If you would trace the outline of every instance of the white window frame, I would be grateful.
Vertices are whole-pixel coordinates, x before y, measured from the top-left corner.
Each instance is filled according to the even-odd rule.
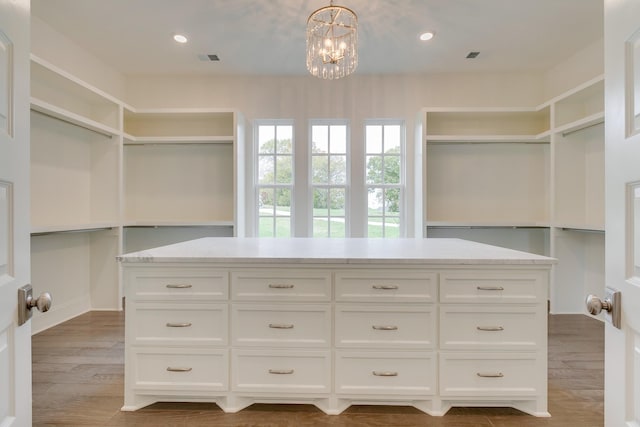
[[[369,211],[368,198],[370,189],[399,189],[399,201],[400,211],[399,216],[394,218],[398,218],[399,224],[399,238],[406,237],[406,205],[405,200],[406,178],[406,125],[404,120],[400,119],[366,119],[364,123],[363,132],[364,141],[363,145],[364,165],[364,174],[363,178],[367,195],[365,199],[364,215],[367,226],[365,228],[365,235],[368,236],[369,230]],[[384,154],[384,148],[382,153],[368,153],[367,148],[367,126],[382,126],[383,148],[384,146],[384,126],[400,126],[400,151],[399,155],[400,163],[399,184],[393,184],[367,183],[367,157],[370,155],[381,155],[384,165],[384,158],[389,156]],[[376,216],[376,218],[382,218],[383,230],[383,237],[387,238],[385,225],[387,216],[383,208],[381,216]]]
[[[314,218],[318,218],[314,214],[314,190],[318,188],[330,190],[334,188],[344,188],[345,196],[344,221],[345,237],[350,237],[350,213],[351,161],[351,131],[349,119],[313,119],[309,121],[308,132],[308,152],[309,150],[308,173],[309,190],[308,192],[309,214],[310,222],[309,220],[308,235],[314,238],[313,224],[314,226]],[[312,150],[313,136],[313,126],[346,126],[346,142],[345,146],[346,166],[346,175],[344,184],[313,184],[313,157],[319,156],[313,154]],[[329,236],[324,237],[330,237],[331,218],[330,213],[327,218],[329,229]],[[331,146],[331,142],[329,140],[329,150]],[[330,156],[330,152],[325,155]]]
[[[254,121],[254,142],[253,146],[254,150],[253,162],[254,168],[254,196],[253,200],[254,204],[254,228],[256,237],[260,237],[260,218],[265,216],[260,216],[260,206],[259,199],[261,189],[267,188],[275,190],[278,189],[289,189],[291,196],[291,203],[289,219],[290,223],[289,226],[290,234],[288,237],[294,237],[295,211],[295,206],[294,202],[295,198],[295,131],[294,120],[290,119],[260,119]],[[292,130],[292,151],[290,155],[292,163],[292,179],[291,184],[259,184],[259,162],[261,157],[259,143],[259,130],[261,126],[272,126],[276,127],[276,139],[277,137],[277,126],[291,126]],[[287,216],[278,216],[274,211],[273,220],[273,237],[276,238],[276,222],[277,218],[282,218]],[[274,171],[277,171],[276,167],[278,154],[274,152]]]

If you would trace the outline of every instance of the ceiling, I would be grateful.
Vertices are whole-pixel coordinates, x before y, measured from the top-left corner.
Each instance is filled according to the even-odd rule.
[[[126,75],[167,74],[228,75],[303,75],[307,73],[305,65],[305,28],[308,14],[329,4],[329,0],[32,0],[32,14]],[[603,37],[603,0],[338,0],[335,4],[347,6],[357,13],[359,21],[359,57],[358,74],[545,70]],[[436,32],[435,38],[428,42],[420,42],[417,35],[428,30]],[[172,35],[176,33],[186,34],[190,41],[184,45],[173,42]],[[199,55],[218,54],[220,62],[201,61]],[[476,59],[465,59],[470,50],[481,52]]]

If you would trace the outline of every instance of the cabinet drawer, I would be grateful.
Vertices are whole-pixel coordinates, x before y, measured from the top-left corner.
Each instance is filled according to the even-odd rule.
[[[335,378],[335,391],[341,394],[406,395],[435,395],[436,383],[436,357],[435,353],[419,352],[351,352],[337,351],[336,355]]]
[[[440,289],[439,293],[441,302],[450,303],[536,303],[546,302],[548,282],[548,272],[532,272],[528,273],[513,271],[469,270],[471,271],[457,271],[441,272],[440,277]]]
[[[183,268],[179,269],[166,269],[151,269],[143,271],[131,270],[127,283],[127,296],[139,301],[146,300],[164,300],[168,301],[191,300],[228,300],[228,273],[224,271],[219,271]]]
[[[268,346],[303,347],[326,347],[330,346],[331,328],[331,309],[329,305],[297,304],[293,305],[279,304],[262,305],[250,304],[232,304],[232,337],[233,345]]]
[[[228,391],[228,352],[222,349],[218,350],[191,348],[178,348],[164,349],[163,348],[135,349],[135,353],[132,359],[134,365],[131,371],[134,376],[134,387],[138,392],[148,391],[152,392],[159,391],[189,392],[202,391]]]
[[[325,271],[287,270],[279,271],[248,271],[244,272],[238,271],[231,273],[232,295],[233,300],[256,301],[331,301],[331,274]]]
[[[441,327],[440,340],[440,348],[445,349],[519,350],[536,351],[546,341],[546,314],[538,306],[522,306],[500,305],[487,306],[473,305],[442,305],[440,309],[440,323]]]
[[[439,391],[442,396],[462,396],[466,397],[499,396],[512,397],[537,395],[546,392],[546,372],[545,365],[541,358],[537,358],[537,353],[530,353],[440,353]],[[546,359],[546,355],[542,356]]]
[[[338,304],[335,309],[335,346],[340,347],[355,347],[421,349],[433,348],[436,338],[436,321],[435,308],[430,305],[413,306],[409,307],[398,305],[344,305]]]
[[[422,302],[431,302],[436,300],[437,284],[437,274],[430,272],[407,272],[399,271],[393,272],[365,270],[361,271],[342,271],[335,274],[336,287],[335,285],[336,301],[343,301],[390,302],[397,301]]]
[[[329,351],[301,351],[295,352],[287,351],[234,350],[232,354],[232,391],[244,391],[290,393],[329,393],[331,389],[331,359]]]
[[[135,320],[130,323],[135,339],[135,344],[140,345],[226,345],[228,341],[228,309],[226,304],[169,304],[137,302],[135,306]]]

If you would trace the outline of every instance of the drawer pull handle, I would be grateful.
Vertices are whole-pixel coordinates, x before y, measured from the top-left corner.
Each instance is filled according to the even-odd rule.
[[[489,378],[500,378],[504,377],[504,374],[499,372],[497,373],[482,373],[478,372],[477,375],[478,377]]]
[[[486,291],[503,291],[504,289],[504,287],[500,286],[477,286],[477,290]]]
[[[393,377],[398,376],[398,372],[392,371],[374,371],[371,373],[375,376],[388,377]]]
[[[270,323],[269,326],[269,328],[276,329],[293,329],[295,325],[291,324],[278,324]]]
[[[166,323],[167,328],[168,327],[179,328],[188,327],[192,326],[192,323],[188,322],[183,322],[185,323]]]
[[[170,372],[188,372],[192,371],[192,368],[190,367],[167,367],[166,370]]]
[[[398,326],[390,325],[372,325],[372,328],[375,330],[382,330],[387,331],[398,330]]]
[[[502,331],[505,329],[501,326],[477,326],[477,330],[482,331]]]
[[[166,287],[172,289],[185,289],[192,288],[192,285],[190,284],[167,284]]]
[[[282,375],[289,375],[294,373],[294,369],[278,370],[280,369],[269,369],[269,374]]]
[[[268,287],[272,289],[290,289],[294,288],[294,285],[292,284],[269,284]]]
[[[399,289],[399,286],[397,285],[373,285],[372,288],[378,290],[395,290]]]

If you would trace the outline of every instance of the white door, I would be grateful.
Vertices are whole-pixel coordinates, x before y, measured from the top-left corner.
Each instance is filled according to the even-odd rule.
[[[605,0],[605,164],[606,186],[606,286],[621,290],[621,323],[619,330],[610,323],[605,322],[605,427],[640,427],[640,0]]]
[[[0,426],[31,426],[31,321],[18,327],[18,288],[29,283],[30,277],[29,155],[29,56],[30,0],[0,0]]]

